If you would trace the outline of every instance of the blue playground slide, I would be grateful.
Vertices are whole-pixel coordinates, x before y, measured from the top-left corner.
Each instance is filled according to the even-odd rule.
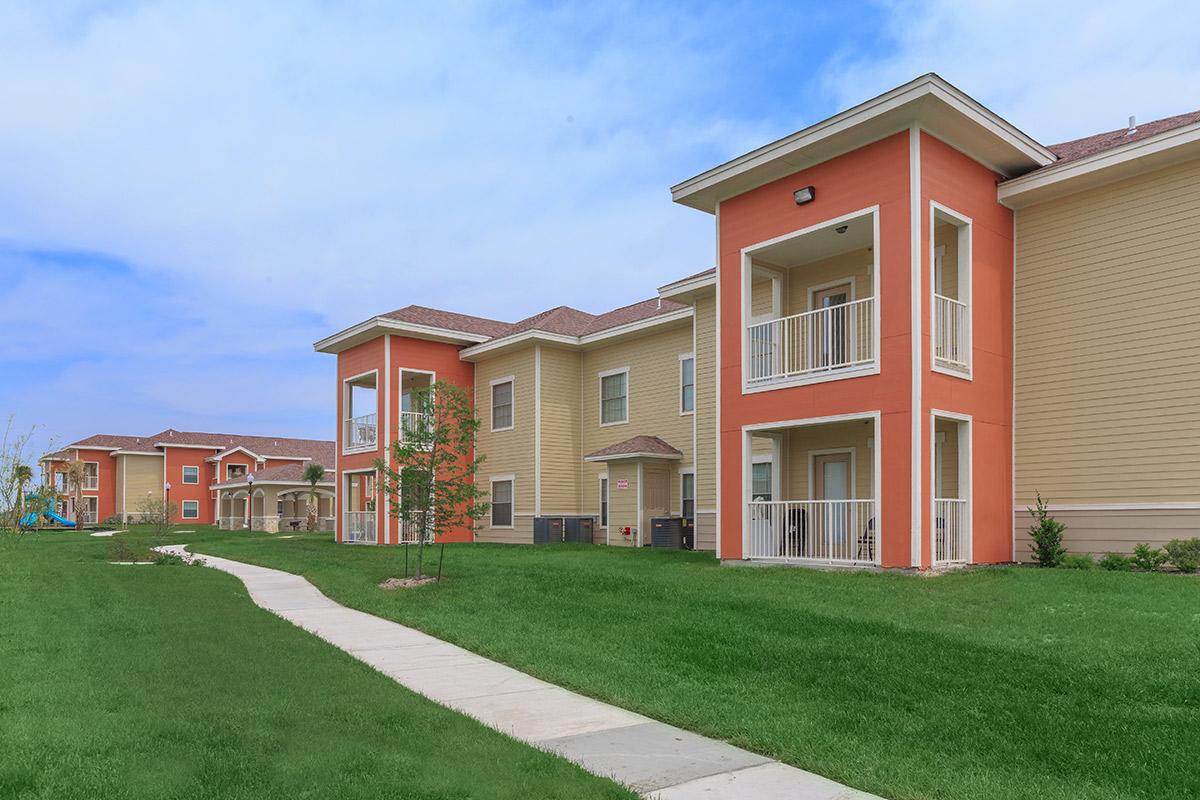
[[[39,513],[48,519],[64,527],[73,528],[77,526],[75,522],[64,518],[56,513],[48,511],[44,511],[38,512],[34,511],[23,515],[20,520],[21,527],[33,527],[37,525]],[[33,495],[27,496],[27,501],[38,502],[41,498]]]

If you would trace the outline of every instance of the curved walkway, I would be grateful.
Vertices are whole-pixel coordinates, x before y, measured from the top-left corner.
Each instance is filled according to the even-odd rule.
[[[325,596],[302,576],[203,554],[203,563],[241,578],[255,603],[338,647],[410,689],[526,743],[558,754],[597,775],[613,779],[654,800],[718,800],[748,798],[767,800],[879,800],[870,795],[770,759],[571,692],[408,627],[342,606]],[[191,559],[184,545],[155,548]]]

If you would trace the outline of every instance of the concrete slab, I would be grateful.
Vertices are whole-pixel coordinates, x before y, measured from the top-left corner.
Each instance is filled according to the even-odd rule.
[[[616,730],[604,730],[538,743],[542,747],[563,756],[596,774],[611,776],[639,792],[646,792],[725,772],[770,763],[770,759],[660,722],[648,721],[643,724]]]
[[[545,741],[598,731],[626,728],[647,722],[647,718],[576,694],[549,684],[543,684],[546,688],[456,699],[441,702],[517,739],[545,748]]]
[[[443,704],[449,704],[453,701],[484,696],[502,695],[517,692],[526,692],[554,687],[550,684],[511,668],[481,658],[480,663],[455,666],[451,669],[440,667],[418,668],[394,668],[386,673],[407,687]]]
[[[352,655],[386,674],[391,675],[415,669],[430,669],[465,666],[491,663],[475,654],[457,647],[439,642],[434,644],[403,645],[398,647],[382,648],[369,648],[349,651]]]
[[[648,796],[651,800],[719,800],[723,798],[753,798],[757,800],[880,800],[877,796],[858,791],[817,775],[777,762],[771,762],[766,764],[710,776],[651,792]]]

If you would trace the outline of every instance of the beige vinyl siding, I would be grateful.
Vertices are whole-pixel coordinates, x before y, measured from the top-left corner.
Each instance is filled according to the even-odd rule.
[[[942,484],[940,498],[961,498],[965,496],[959,494],[959,483],[958,479],[959,463],[958,422],[940,418],[935,420],[935,433],[944,438],[941,447],[942,452],[941,475]]]
[[[938,222],[934,227],[935,247],[944,247],[942,262],[942,286],[939,295],[966,302],[967,299],[958,297],[958,247],[959,227],[945,222]]]
[[[769,279],[757,279],[752,281],[751,290],[751,307],[750,311],[751,319],[764,319],[773,317],[773,281]]]
[[[625,527],[638,528],[638,471],[636,463],[629,461],[619,461],[608,464],[608,471],[610,482],[610,498],[609,525],[607,541],[611,545],[636,545],[636,536],[624,537],[621,531]],[[621,481],[627,482],[626,488],[618,488]]]
[[[716,543],[716,517],[715,513],[698,512],[695,520],[694,535],[695,539],[694,546],[695,550],[715,551]]]
[[[1016,497],[1018,509],[1031,503],[1036,490],[1052,504],[1200,502],[1200,341],[1200,160],[1195,160],[1019,210],[1016,216]]]
[[[855,480],[854,489],[856,499],[872,499],[873,450],[868,446],[874,430],[872,420],[850,421],[785,430],[782,451],[784,460],[781,484],[785,495],[775,500],[798,500],[811,499],[809,492],[809,474],[811,451],[837,450],[844,449],[852,450]]]
[[[638,435],[658,436],[684,453],[683,458],[670,464],[669,492],[673,508],[678,508],[679,489],[678,468],[692,466],[693,432],[693,414],[679,414],[679,355],[692,352],[692,326],[689,320],[654,328],[643,335],[583,351],[581,361],[581,393],[582,455]],[[628,423],[604,426],[599,425],[599,372],[628,367]],[[598,463],[581,460],[581,484],[587,513],[597,513],[599,508],[599,474],[607,470],[615,488],[613,466],[621,462]],[[716,378],[701,378],[697,367],[697,405],[701,403],[701,388],[703,381]],[[631,520],[620,524],[637,526],[636,510]],[[609,493],[615,503],[617,493],[614,487]]]
[[[716,438],[717,434],[716,399],[716,313],[715,293],[697,299],[695,306],[695,323],[696,393],[695,430],[696,506],[698,517],[701,512],[716,510]]]
[[[123,491],[125,513],[138,514],[147,497],[162,498],[164,457],[151,455],[123,455],[118,457],[123,463],[117,463],[118,475],[124,470]]]
[[[814,310],[810,302],[811,287],[828,285],[848,277],[853,285],[853,299],[857,300],[872,296],[873,290],[870,272],[873,262],[873,252],[864,248],[786,270],[787,282],[785,290],[785,315],[792,315]]]
[[[535,353],[532,344],[519,349],[477,362],[475,372],[475,395],[484,405],[480,412],[481,425],[476,439],[478,453],[487,457],[478,472],[478,480],[485,489],[490,485],[491,476],[509,474],[514,476],[513,499],[514,529],[491,529],[489,516],[481,520],[476,532],[476,540],[494,542],[532,542],[532,515],[535,509],[534,490],[534,371]],[[491,380],[513,376],[513,429],[491,432]]]
[[[552,516],[599,513],[599,501],[585,509],[581,491],[581,458],[580,376],[581,358],[578,351],[543,346],[541,350],[541,474],[541,510],[543,515]],[[599,487],[592,487],[595,493]]]

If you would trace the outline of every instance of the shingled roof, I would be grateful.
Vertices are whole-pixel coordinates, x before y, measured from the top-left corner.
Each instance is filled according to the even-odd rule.
[[[656,458],[677,459],[682,457],[682,452],[659,437],[644,435],[638,435],[587,454],[584,459],[592,461],[615,460],[625,458],[648,457]]]
[[[303,474],[308,464],[288,464],[252,472],[256,483],[305,483]],[[247,476],[241,476],[235,479],[216,484],[214,488],[228,488],[236,486],[243,486],[248,483]],[[331,467],[319,482],[317,486],[328,486],[334,484],[334,476]]]
[[[67,458],[70,450],[88,448],[159,452],[161,444],[205,447],[212,449],[211,456],[240,446],[260,457],[280,459],[285,458],[307,459],[332,469],[335,462],[335,445],[334,441],[187,431],[180,431],[169,428],[154,435],[137,437],[105,434],[93,435],[69,444],[55,453],[48,454],[42,458]]]
[[[1132,133],[1126,128],[1119,129],[1047,146],[1059,159],[1052,166],[1079,159],[1132,142],[1139,141],[1173,129],[1200,122],[1200,110],[1174,116],[1136,125]]]

